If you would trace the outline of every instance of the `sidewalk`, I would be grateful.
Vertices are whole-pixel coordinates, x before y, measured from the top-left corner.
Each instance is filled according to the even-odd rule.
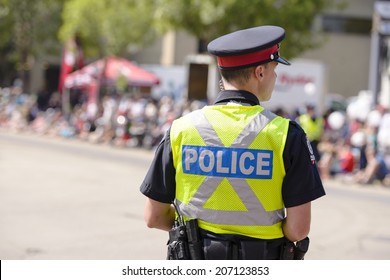
[[[374,193],[382,193],[385,195],[389,195],[390,197],[390,187],[386,186],[385,186],[378,181],[374,181],[373,183],[367,184],[360,184],[352,182],[351,182],[350,178],[347,177],[343,175],[339,175],[332,177],[332,179],[324,180],[323,179],[323,184],[326,190],[327,187],[352,190],[363,192]]]

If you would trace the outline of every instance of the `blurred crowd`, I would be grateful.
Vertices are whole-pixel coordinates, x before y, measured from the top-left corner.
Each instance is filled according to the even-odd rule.
[[[362,100],[363,106],[353,103],[349,105],[345,111],[335,111],[330,109],[323,115],[317,115],[313,107],[309,105],[306,109],[296,120],[306,132],[316,158],[322,180],[337,178],[346,183],[351,183],[365,185],[378,184],[382,186],[390,186],[390,113],[386,107],[378,105],[371,108],[370,104],[369,100]]]
[[[327,125],[322,138],[320,148],[323,158],[319,160],[319,165],[323,178],[327,178],[335,174],[339,174],[343,175],[346,182],[366,184],[378,183],[385,186],[390,186],[390,113],[386,107],[378,105],[365,113],[357,108],[351,107],[347,114],[343,114],[336,112],[329,115]],[[332,121],[338,123],[331,124]]]
[[[205,103],[197,101],[179,103],[170,97],[165,96],[157,100],[141,94],[119,94],[104,96],[98,104],[90,103],[86,100],[72,105],[67,115],[63,113],[61,96],[57,93],[50,94],[41,93],[36,96],[23,93],[19,87],[0,89],[0,128],[20,132],[26,132],[57,137],[77,139],[94,143],[103,143],[123,147],[154,149],[161,139],[173,120],[193,110],[203,107]],[[322,180],[337,178],[349,183],[355,183],[364,185],[379,184],[383,186],[390,186],[390,113],[387,108],[380,106],[366,110],[351,106],[345,111],[330,108],[323,114],[319,114],[314,106],[309,105],[304,108],[299,108],[292,114],[288,114],[281,109],[275,110],[275,113],[296,121],[304,128],[313,149]]]
[[[197,101],[181,104],[175,103],[171,97],[165,96],[157,100],[141,94],[118,94],[104,96],[99,104],[90,103],[85,100],[72,105],[68,114],[62,112],[66,111],[61,104],[61,96],[57,93],[49,94],[43,92],[35,96],[22,93],[19,88],[2,88],[0,92],[0,127],[15,131],[31,132],[36,134],[67,138],[74,138],[93,143],[102,143],[124,147],[139,147],[151,149],[157,145],[174,119],[188,112],[204,106],[202,102]]]

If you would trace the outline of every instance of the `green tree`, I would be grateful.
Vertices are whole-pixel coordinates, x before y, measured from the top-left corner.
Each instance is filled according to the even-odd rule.
[[[64,0],[38,0],[34,1],[24,0],[0,0],[0,41],[1,63],[5,65],[14,66],[16,72],[13,76],[18,76],[23,80],[25,89],[28,88],[28,74],[34,61],[44,56],[58,53],[58,40],[56,34],[61,23],[59,16]],[[5,75],[10,79],[8,72],[12,72],[8,67],[2,69]],[[4,82],[4,75],[2,82]]]
[[[81,40],[85,52],[87,56],[96,56],[103,57],[109,55],[125,55],[129,50],[129,46],[141,47],[155,38],[155,32],[151,25],[153,13],[151,13],[153,1],[147,0],[143,1],[133,0],[67,0],[62,14],[63,24],[60,29],[59,36],[60,40],[64,42],[76,36]]]
[[[160,35],[170,30],[184,30],[197,37],[205,45],[212,39],[222,34],[243,28],[266,24],[274,24],[283,26],[287,32],[287,36],[284,42],[289,47],[283,49],[283,55],[289,57],[295,56],[307,49],[317,46],[321,38],[320,34],[311,30],[315,17],[327,8],[334,7],[336,0],[178,0],[67,0],[0,0],[0,72],[2,85],[6,78],[11,76],[10,65],[14,65],[17,73],[24,79],[26,89],[28,82],[28,73],[33,62],[49,55],[60,57],[62,44],[71,38],[78,37],[82,44],[86,57],[103,57],[107,55],[126,55],[132,47],[139,49],[151,42],[157,37],[157,31]]]
[[[260,25],[279,25],[285,28],[286,32],[286,38],[283,43],[289,47],[283,50],[283,55],[289,58],[293,57],[301,53],[305,50],[316,47],[320,43],[322,38],[318,31],[313,32],[312,27],[316,16],[323,12],[325,9],[338,6],[334,0],[188,0],[184,1],[168,0],[155,0],[155,20],[158,24],[157,26],[161,33],[171,29],[179,29],[184,30],[198,38],[202,42],[204,47],[212,39],[224,34],[241,29],[248,28]]]

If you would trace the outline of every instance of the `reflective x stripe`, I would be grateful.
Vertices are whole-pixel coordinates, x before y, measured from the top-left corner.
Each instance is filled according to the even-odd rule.
[[[247,182],[244,178],[234,178],[207,176],[206,177],[188,204],[184,204],[177,200],[176,201],[182,215],[192,218],[198,218],[211,223],[218,224],[222,224],[254,226],[265,226],[272,225],[281,221],[284,217],[284,209],[267,212]],[[247,211],[235,211],[219,210],[204,208],[204,205],[225,178],[231,185],[247,209]],[[277,115],[265,110],[251,120],[249,124],[245,127],[232,144],[231,147],[238,148],[247,148],[255,139],[259,132],[265,128]],[[198,114],[189,114],[189,116],[207,146],[215,146],[222,147],[224,146],[214,129],[201,110]]]

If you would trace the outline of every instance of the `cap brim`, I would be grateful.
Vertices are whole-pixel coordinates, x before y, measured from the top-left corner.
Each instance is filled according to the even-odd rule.
[[[279,63],[286,65],[291,65],[291,63],[285,59],[279,56],[280,57],[278,57],[274,60],[277,61]]]

